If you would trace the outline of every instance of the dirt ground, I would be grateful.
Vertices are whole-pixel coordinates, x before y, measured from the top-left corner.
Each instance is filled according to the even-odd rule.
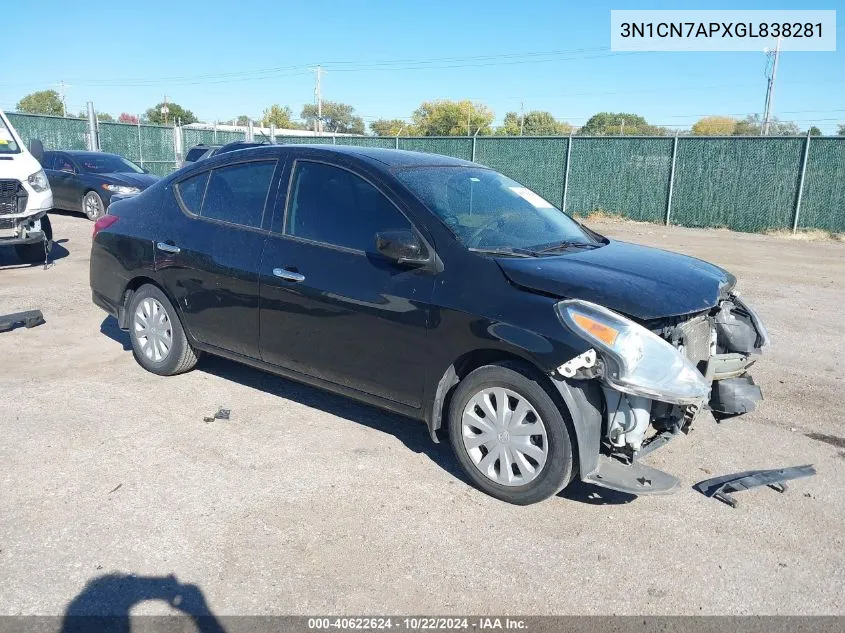
[[[682,478],[682,490],[671,496],[634,498],[577,483],[553,500],[529,507],[509,506],[467,485],[447,444],[431,444],[424,425],[226,361],[206,358],[193,373],[165,379],[141,370],[128,350],[128,337],[89,300],[88,272],[91,224],[82,217],[55,214],[56,262],[49,268],[19,265],[10,251],[0,251],[0,313],[39,308],[47,324],[0,334],[0,615],[102,612],[168,613],[174,592],[188,593],[215,614],[435,613],[552,614],[845,614],[845,421],[843,417],[845,244],[634,224],[596,225],[610,236],[681,251],[723,265],[739,277],[739,287],[767,324],[774,344],[753,373],[766,398],[756,413],[717,425],[709,415],[698,421],[693,432],[655,453],[649,462]],[[754,468],[770,468],[813,463],[819,475],[795,482],[784,495],[765,488],[738,494],[737,510],[693,491],[692,484],[704,478]],[[233,410],[229,421],[203,422],[220,406]]]

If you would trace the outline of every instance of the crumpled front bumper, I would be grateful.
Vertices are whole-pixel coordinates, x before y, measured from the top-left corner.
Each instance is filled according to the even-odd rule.
[[[674,438],[687,432],[703,410],[710,409],[717,421],[753,411],[763,394],[748,372],[769,342],[768,334],[756,314],[735,295],[731,295],[712,311],[664,331],[665,336],[693,361],[711,385],[710,395],[697,404],[681,406],[619,392],[601,380],[589,380],[592,364],[570,376],[553,376],[554,382],[571,412],[574,405],[582,410],[572,416],[579,455],[580,478],[585,482],[631,494],[660,494],[674,491],[679,485],[678,478],[645,465],[641,459]],[[584,392],[592,394],[591,406],[587,407],[566,395],[576,387],[581,392],[588,382],[597,386]],[[648,428],[654,429],[652,434],[645,433]]]
[[[0,216],[0,229],[5,229],[0,231],[0,247],[30,244],[42,242],[46,239],[40,220],[46,215],[46,210],[40,210],[33,213]]]

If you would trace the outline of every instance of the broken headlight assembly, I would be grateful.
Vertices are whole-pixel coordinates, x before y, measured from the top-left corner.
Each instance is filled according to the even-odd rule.
[[[673,346],[642,326],[602,306],[590,302],[578,300],[564,300],[555,305],[562,323],[574,333],[596,347],[604,365],[603,379],[612,387],[622,392],[678,405],[697,404],[708,396],[710,385],[692,363]]]

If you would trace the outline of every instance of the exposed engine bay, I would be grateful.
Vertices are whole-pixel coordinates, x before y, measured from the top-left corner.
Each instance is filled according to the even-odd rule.
[[[691,364],[710,386],[709,394],[694,401],[674,403],[616,387],[608,378],[613,370],[605,366],[602,356],[591,349],[558,368],[558,374],[569,379],[600,379],[604,403],[602,438],[603,452],[629,464],[660,447],[677,434],[687,432],[702,410],[710,410],[717,421],[753,411],[762,397],[761,391],[747,372],[768,342],[768,334],[755,313],[735,294],[728,294],[713,308],[696,314],[653,320],[639,324],[674,347]]]
[[[649,329],[681,351],[712,384],[709,401],[701,404],[676,405],[618,392],[607,386],[602,386],[607,407],[606,419],[607,427],[605,438],[612,453],[619,453],[627,459],[635,459],[650,452],[667,441],[671,435],[688,431],[701,411],[710,409],[717,421],[753,411],[758,401],[762,399],[762,392],[748,372],[768,341],[768,335],[754,313],[736,295],[730,295],[715,308],[691,317],[682,317],[644,324]],[[654,433],[646,437],[649,426],[653,427]]]

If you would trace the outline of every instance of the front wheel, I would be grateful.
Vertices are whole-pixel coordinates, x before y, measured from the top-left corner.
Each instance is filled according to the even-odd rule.
[[[95,221],[101,217],[105,212],[105,205],[102,199],[96,191],[89,191],[83,196],[82,203],[82,209],[90,221]]]
[[[143,285],[133,294],[129,308],[129,320],[130,337],[134,356],[139,364],[152,373],[168,376],[186,372],[196,365],[198,357],[188,341],[177,314],[171,303],[160,289],[151,285]]]
[[[497,498],[514,504],[525,505],[546,499],[556,494],[569,483],[573,470],[573,455],[569,429],[558,407],[546,391],[523,366],[515,364],[487,365],[471,372],[459,383],[451,400],[449,415],[449,435],[456,457],[472,480],[480,489]]]

